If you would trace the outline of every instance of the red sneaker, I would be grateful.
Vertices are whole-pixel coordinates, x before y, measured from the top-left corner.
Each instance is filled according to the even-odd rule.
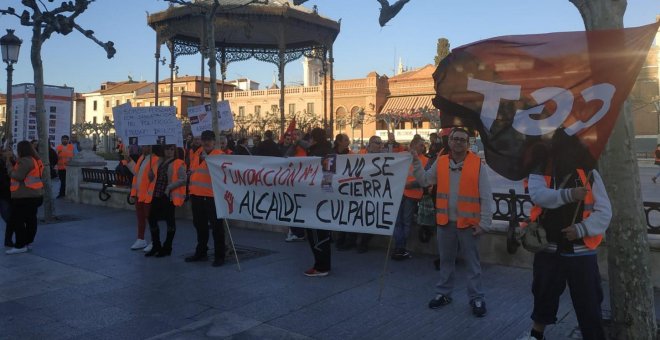
[[[319,271],[314,268],[311,268],[304,272],[305,277],[306,276],[311,277],[318,277],[327,276],[329,273],[329,271]]]

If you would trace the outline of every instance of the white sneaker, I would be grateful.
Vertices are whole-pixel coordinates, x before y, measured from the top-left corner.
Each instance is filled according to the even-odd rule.
[[[21,248],[12,248],[8,250],[5,251],[5,254],[10,255],[15,254],[24,253],[28,251],[28,249],[27,247],[23,247]]]
[[[145,248],[147,245],[147,244],[144,239],[137,239],[133,245],[131,246],[131,250],[136,250]]]
[[[145,247],[144,247],[143,251],[145,252],[149,252],[151,251],[153,247],[153,243],[151,242]]]
[[[299,237],[294,234],[288,234],[287,238],[284,240],[287,242],[301,241],[305,239],[305,237]]]

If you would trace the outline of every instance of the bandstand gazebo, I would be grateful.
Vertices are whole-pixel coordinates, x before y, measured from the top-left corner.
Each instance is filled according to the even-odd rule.
[[[320,16],[316,10],[294,5],[292,1],[282,0],[198,0],[186,5],[173,5],[166,10],[148,15],[148,25],[156,31],[156,85],[159,81],[160,48],[164,43],[170,51],[170,104],[173,96],[173,77],[177,56],[201,54],[201,78],[204,79],[204,60],[210,55],[220,64],[222,84],[226,79],[227,66],[232,62],[247,60],[252,58],[277,65],[280,84],[279,93],[280,133],[284,133],[285,119],[284,112],[285,102],[284,68],[286,64],[303,56],[322,60],[324,85],[324,126],[332,130],[333,122],[333,44],[340,30],[339,22]],[[214,102],[217,98],[215,63],[209,63],[211,86],[211,105],[215,107]],[[327,84],[329,74],[330,99],[328,108]],[[156,106],[158,103],[158,91],[155,92]],[[221,92],[221,100],[224,100],[224,92]],[[202,90],[202,102],[205,95]],[[328,110],[331,116],[328,121]]]

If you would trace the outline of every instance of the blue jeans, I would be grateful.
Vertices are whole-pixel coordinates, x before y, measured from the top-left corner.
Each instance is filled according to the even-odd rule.
[[[405,249],[408,237],[409,237],[411,227],[415,212],[417,208],[417,200],[412,199],[404,196],[401,201],[396,221],[393,235],[395,242],[395,249]]]

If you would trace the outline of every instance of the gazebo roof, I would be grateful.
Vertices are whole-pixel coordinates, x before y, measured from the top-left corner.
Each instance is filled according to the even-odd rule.
[[[215,39],[217,48],[259,49],[276,50],[282,45],[288,50],[313,48],[332,45],[340,30],[340,23],[321,16],[314,10],[295,5],[289,0],[268,0],[266,4],[260,3],[251,3],[247,0],[221,0],[215,16]],[[213,2],[212,0],[199,0],[190,5],[184,6],[178,5],[172,6],[166,10],[149,15],[147,24],[157,32],[159,43],[164,43],[168,41],[198,47],[203,36],[204,11],[208,11]]]

